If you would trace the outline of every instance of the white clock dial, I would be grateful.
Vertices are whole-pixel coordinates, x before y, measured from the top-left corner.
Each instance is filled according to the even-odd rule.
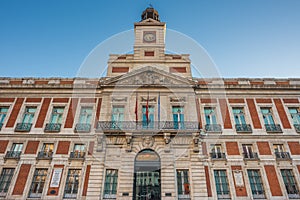
[[[156,37],[154,33],[148,33],[144,34],[144,38],[143,36],[144,41],[148,42],[152,42],[156,40]]]

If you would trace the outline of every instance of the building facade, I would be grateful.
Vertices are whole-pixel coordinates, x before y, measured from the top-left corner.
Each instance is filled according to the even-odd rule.
[[[99,79],[81,78],[0,78],[0,199],[83,199],[154,200],[247,199],[300,199],[299,189],[300,181],[300,79],[208,79],[192,77],[189,54],[175,55],[165,53],[165,36],[166,24],[160,21],[157,11],[149,7],[142,13],[142,20],[134,24],[135,32],[134,54],[110,55],[108,63],[107,76]]]

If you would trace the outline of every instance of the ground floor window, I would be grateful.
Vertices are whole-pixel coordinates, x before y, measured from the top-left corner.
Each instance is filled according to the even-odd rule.
[[[81,170],[77,169],[69,169],[64,192],[64,198],[76,198],[77,196],[79,184],[79,179],[81,174]]]
[[[253,197],[253,198],[258,199],[265,198],[264,190],[262,181],[261,176],[259,170],[253,169],[249,169],[248,171],[247,169],[250,185],[251,189]]]
[[[14,169],[12,168],[3,168],[2,173],[1,171],[0,182],[0,197],[2,197],[6,196],[8,190],[14,173]]]
[[[298,199],[300,197],[298,187],[292,171],[291,169],[281,169],[281,172],[282,176],[285,186],[286,190],[288,194],[289,198],[294,198]]]
[[[118,170],[114,169],[107,169],[106,172],[105,180],[104,191],[104,198],[116,198],[117,190],[118,172]]]
[[[230,194],[229,189],[228,178],[227,180],[226,170],[214,170],[214,174],[215,180],[216,188],[218,199],[230,199]]]
[[[47,175],[47,169],[36,169],[34,173],[33,180],[32,178],[32,183],[30,188],[29,195],[30,198],[40,198],[42,195],[45,183],[45,182]]]
[[[190,192],[189,175],[189,171],[186,169],[180,169],[182,170],[177,170],[177,183],[178,195],[178,199],[190,199]]]

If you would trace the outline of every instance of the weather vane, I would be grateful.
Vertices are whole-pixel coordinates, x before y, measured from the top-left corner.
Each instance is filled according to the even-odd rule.
[[[149,2],[149,7],[152,8],[153,8],[152,4],[150,3]]]

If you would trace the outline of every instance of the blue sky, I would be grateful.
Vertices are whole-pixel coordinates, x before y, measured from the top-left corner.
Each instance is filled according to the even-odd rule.
[[[104,1],[94,0],[28,0],[24,1],[10,0],[0,0],[0,77],[74,77],[83,61],[93,48],[106,39],[113,35],[133,28],[133,23],[140,20],[140,14],[150,3],[159,11],[162,21],[167,22],[167,27],[185,34],[191,37],[204,47],[216,64],[222,77],[271,77],[286,78],[300,77],[300,0],[190,0],[186,1],[172,0],[133,0],[129,1],[115,0]]]

